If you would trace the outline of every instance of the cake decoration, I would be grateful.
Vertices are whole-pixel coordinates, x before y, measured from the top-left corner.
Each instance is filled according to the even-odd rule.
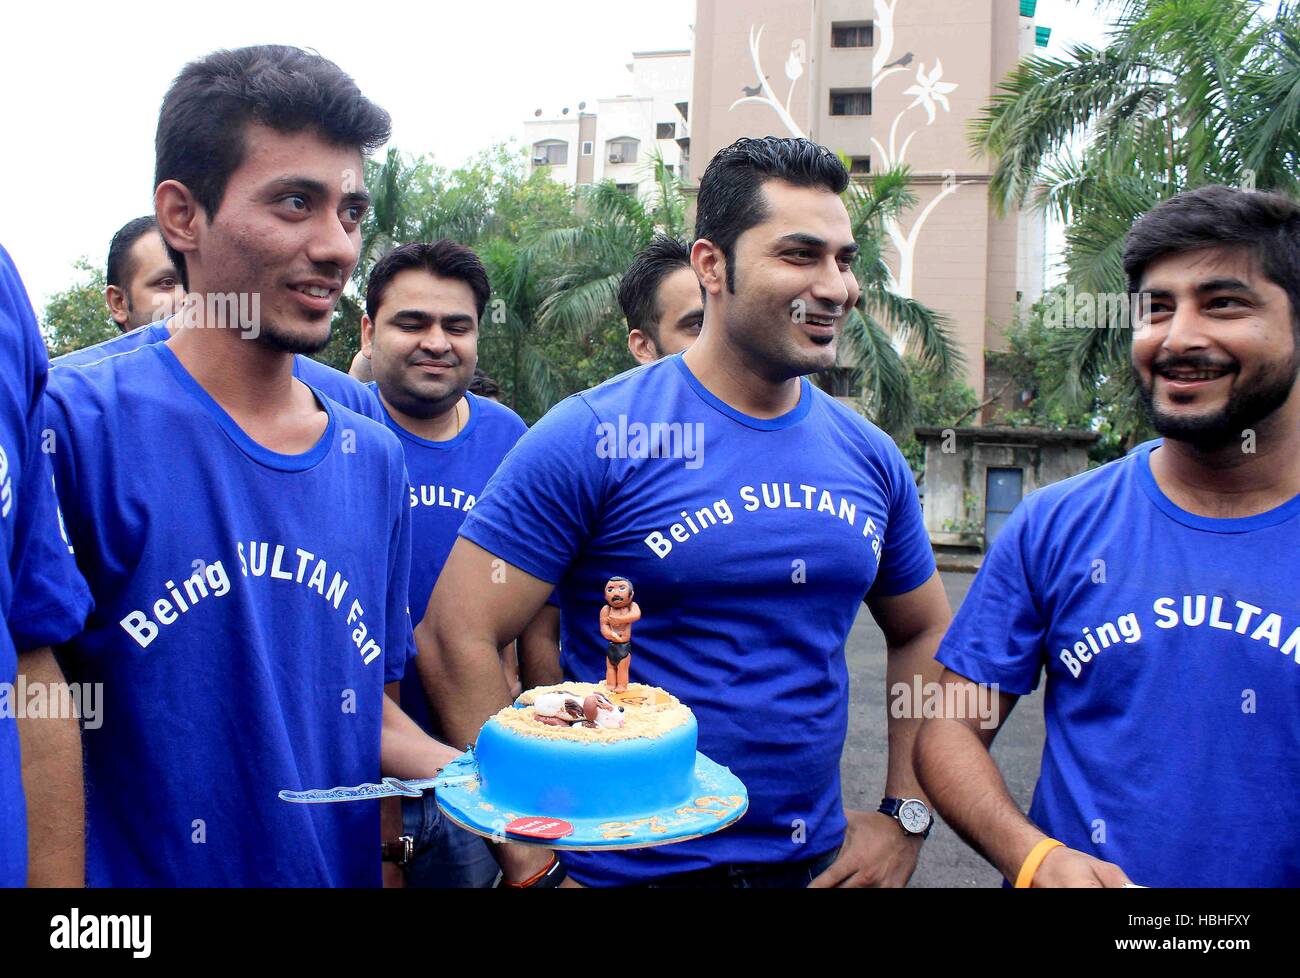
[[[485,722],[474,745],[431,778],[322,790],[280,792],[285,801],[310,802],[365,800],[435,789],[438,807],[455,824],[496,841],[579,850],[617,850],[670,844],[719,831],[743,816],[749,804],[745,786],[735,775],[697,750],[698,730],[695,716],[688,706],[663,689],[629,681],[632,625],[642,617],[630,580],[613,576],[606,584],[600,616],[601,635],[610,643],[604,683],[567,682],[528,690]]]
[[[600,612],[600,628],[602,636],[608,640],[606,684],[611,691],[618,693],[627,691],[630,667],[632,625],[641,618],[640,608],[634,601],[634,591],[631,583],[627,578],[615,576],[609,579],[605,585],[604,594],[606,605]]]

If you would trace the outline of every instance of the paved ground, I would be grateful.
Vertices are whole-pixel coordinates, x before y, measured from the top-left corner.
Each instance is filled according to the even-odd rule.
[[[846,807],[875,810],[882,794],[886,765],[885,648],[882,634],[864,606],[849,637],[847,648],[851,682],[851,704],[848,737],[842,762],[842,775]],[[1027,806],[1037,775],[1043,739],[1041,691],[1021,700],[998,736],[992,751],[1013,795],[1022,806]],[[941,887],[999,886],[1002,877],[940,821],[924,846],[911,887]],[[946,572],[941,575],[954,611],[958,608],[972,580],[971,574]]]

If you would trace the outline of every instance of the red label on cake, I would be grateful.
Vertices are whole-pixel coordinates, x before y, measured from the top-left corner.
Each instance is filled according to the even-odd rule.
[[[566,821],[560,819],[530,816],[526,817],[516,818],[505,826],[505,833],[526,837],[553,840],[565,837],[573,833],[574,827]]]

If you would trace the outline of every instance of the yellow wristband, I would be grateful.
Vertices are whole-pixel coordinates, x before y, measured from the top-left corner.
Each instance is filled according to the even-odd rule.
[[[1038,869],[1048,853],[1055,848],[1064,844],[1052,838],[1046,838],[1037,843],[1029,853],[1022,866],[1015,882],[1015,888],[1029,888]]]

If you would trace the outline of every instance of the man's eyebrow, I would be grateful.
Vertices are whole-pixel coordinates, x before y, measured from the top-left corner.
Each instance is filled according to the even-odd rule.
[[[324,197],[327,192],[326,185],[320,181],[311,178],[299,176],[282,176],[271,182],[271,189],[291,189],[302,190],[314,195]]]
[[[1218,292],[1229,292],[1242,293],[1252,296],[1257,296],[1256,291],[1246,283],[1234,277],[1223,277],[1196,283],[1194,291],[1199,294]],[[1172,290],[1165,288],[1147,288],[1139,288],[1139,294],[1147,295],[1153,298],[1168,299],[1173,298],[1175,294]]]
[[[1245,282],[1233,277],[1223,277],[1199,283],[1195,287],[1198,293],[1219,292],[1237,292],[1255,295],[1255,290]]]
[[[803,232],[793,232],[778,239],[778,244],[799,244],[820,250],[828,247],[827,241],[814,235]],[[860,250],[860,246],[855,242],[849,242],[839,248],[837,252],[855,254]]]
[[[703,308],[697,308],[691,310],[679,317],[677,324],[680,325],[685,324],[694,319],[703,317]]]
[[[394,321],[401,319],[413,319],[425,324],[433,322],[435,317],[427,311],[419,309],[404,309],[398,311],[387,317],[389,320]]]

